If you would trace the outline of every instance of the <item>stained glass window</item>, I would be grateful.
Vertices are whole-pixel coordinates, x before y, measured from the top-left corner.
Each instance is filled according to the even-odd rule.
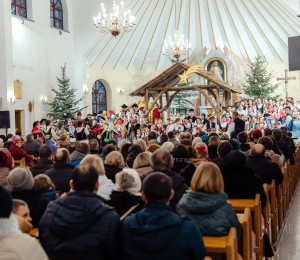
[[[107,111],[106,92],[104,85],[98,80],[94,83],[92,90],[92,111],[93,113],[97,113],[100,111]]]
[[[51,26],[54,27],[61,29],[63,29],[63,14],[62,5],[60,0],[50,0],[50,6],[51,22]]]
[[[22,17],[27,18],[26,1],[27,0],[11,0],[11,14],[12,14]]]

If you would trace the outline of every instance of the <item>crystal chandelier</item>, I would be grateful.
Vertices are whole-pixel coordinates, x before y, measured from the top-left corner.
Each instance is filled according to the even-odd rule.
[[[108,33],[110,32],[115,37],[119,35],[120,33],[125,32],[129,32],[133,30],[135,23],[135,17],[130,15],[130,9],[126,12],[124,12],[123,8],[124,2],[121,2],[121,11],[119,5],[116,5],[116,4],[115,0],[113,0],[113,8],[111,9],[109,14],[104,13],[106,10],[103,3],[101,5],[102,9],[98,16],[94,18],[94,25],[97,30],[102,33]]]
[[[167,56],[168,57],[173,57],[177,59],[179,59],[183,54],[183,56],[187,55],[190,50],[191,50],[191,46],[188,41],[189,40],[184,41],[184,37],[182,34],[182,36],[179,40],[178,37],[178,32],[176,29],[175,33],[175,37],[174,41],[171,40],[171,36],[169,37],[169,41],[168,43],[165,39],[165,45],[163,48],[163,55]]]

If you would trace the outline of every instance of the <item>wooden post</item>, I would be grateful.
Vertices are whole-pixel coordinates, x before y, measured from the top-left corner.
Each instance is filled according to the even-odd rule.
[[[145,114],[148,110],[149,98],[148,89],[146,89],[145,94],[145,109],[144,107]],[[146,117],[147,118],[149,118],[148,114]]]
[[[159,106],[159,110],[162,109],[163,105],[163,100],[162,95],[159,99],[159,104],[160,102]],[[162,111],[160,114],[160,117],[163,121],[164,123],[164,115]]]
[[[166,102],[168,105],[169,101],[169,93],[167,90],[166,95]],[[170,118],[170,105],[167,110],[167,117]]]

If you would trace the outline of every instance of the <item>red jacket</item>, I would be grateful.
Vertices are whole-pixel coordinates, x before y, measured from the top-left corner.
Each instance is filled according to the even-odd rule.
[[[15,144],[12,144],[9,149],[10,153],[11,153],[14,160],[20,160],[25,157],[27,167],[28,166],[32,166],[34,164],[32,160],[33,158],[33,156],[32,155],[28,155],[24,149],[22,148],[17,147]]]

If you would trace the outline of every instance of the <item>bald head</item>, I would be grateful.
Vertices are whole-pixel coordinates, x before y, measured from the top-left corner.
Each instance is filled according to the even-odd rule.
[[[67,149],[63,148],[61,148],[57,150],[55,154],[55,162],[68,162],[69,157],[69,153]]]
[[[181,140],[186,139],[190,140],[191,142],[192,140],[192,136],[189,132],[185,132],[181,134]]]
[[[257,144],[253,146],[250,153],[251,156],[261,156],[261,157],[265,155],[265,148],[264,146],[260,144]]]
[[[171,154],[167,151],[161,148],[159,149],[158,149],[152,154],[151,159],[151,166],[153,170],[158,171],[169,171],[171,170],[173,166],[173,162]]]

